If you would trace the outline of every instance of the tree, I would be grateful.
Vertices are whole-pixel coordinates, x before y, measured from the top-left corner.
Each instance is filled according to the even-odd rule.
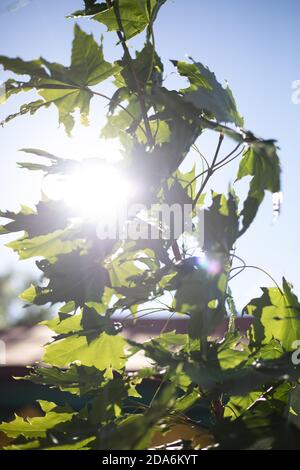
[[[220,449],[299,448],[299,430],[297,426],[297,384],[300,372],[293,355],[294,343],[299,337],[299,302],[288,282],[264,289],[260,298],[250,300],[242,314],[252,316],[253,321],[245,336],[235,328],[236,312],[229,281],[246,266],[237,267],[235,251],[238,240],[253,222],[266,192],[280,193],[280,165],[275,141],[261,139],[245,129],[230,88],[222,86],[210,70],[192,59],[187,62],[172,60],[174,68],[190,85],[177,91],[166,88],[163,76],[164,66],[156,51],[153,25],[165,0],[120,0],[101,2],[86,0],[84,10],[75,12],[71,17],[91,17],[116,35],[124,53],[119,61],[111,64],[104,59],[103,47],[76,24],[72,49],[71,65],[67,67],[41,58],[31,61],[0,56],[0,63],[14,74],[30,76],[28,81],[11,78],[6,83],[7,98],[16,93],[35,89],[39,96],[37,101],[24,104],[16,114],[7,117],[4,124],[19,115],[30,114],[53,104],[57,107],[60,122],[70,135],[74,125],[74,111],[79,109],[83,125],[88,121],[90,100],[101,98],[109,103],[109,110],[102,136],[121,140],[124,159],[108,167],[119,174],[121,181],[130,176],[133,187],[138,184],[142,191],[132,191],[130,204],[142,204],[146,209],[143,222],[139,213],[124,220],[124,226],[135,224],[154,227],[159,235],[155,238],[124,239],[119,236],[100,239],[99,235],[107,221],[96,216],[89,209],[43,198],[34,211],[24,206],[19,213],[4,212],[0,215],[10,220],[1,230],[5,233],[23,230],[25,235],[11,246],[22,258],[45,257],[35,263],[49,281],[47,285],[32,286],[22,294],[23,301],[37,305],[63,303],[56,318],[46,323],[57,334],[53,342],[45,347],[43,362],[49,365],[34,368],[26,379],[84,397],[86,404],[80,411],[53,403],[39,402],[45,417],[25,420],[18,417],[0,427],[10,438],[17,438],[9,449],[144,449],[150,446],[156,432],[171,429],[179,423],[194,426],[196,437],[204,426],[204,416],[208,416],[205,442],[183,436],[178,446],[184,448],[216,447]],[[121,332],[127,320],[114,321],[115,313],[129,312],[138,323],[140,316],[160,311],[170,315],[180,314],[189,319],[189,334],[161,333],[159,337],[141,345],[125,339]],[[89,167],[93,172],[104,171],[103,161],[63,159],[39,149],[24,149],[45,161],[19,164],[24,168],[42,171],[48,177],[55,176],[67,181],[69,174],[83,175]],[[209,199],[208,188],[212,175],[238,157],[240,161],[237,179],[251,176],[247,198],[241,204],[233,187],[225,194],[212,193],[209,207],[204,206],[204,198]],[[192,223],[188,229],[183,225],[180,235],[163,237],[166,228],[159,217],[154,220],[147,211],[159,204],[189,206]],[[154,364],[133,374],[126,371],[127,357],[142,350]],[[216,135],[216,149],[211,161],[203,156],[197,143],[205,130]],[[160,377],[160,384],[150,402],[145,404],[141,386],[144,378]],[[203,164],[203,172],[182,173],[182,164],[192,149]],[[203,225],[197,214],[205,208],[203,258],[191,253],[191,241],[198,237]],[[130,38],[144,34],[145,46],[132,57],[128,47]],[[93,87],[112,79],[116,92],[110,98]],[[227,320],[229,325],[223,338],[214,339],[213,334],[217,326]],[[224,139],[232,143],[233,150],[228,155],[221,155]],[[85,201],[79,178],[76,189]],[[97,182],[93,179],[90,184],[97,195]],[[100,207],[112,201],[99,200]]]

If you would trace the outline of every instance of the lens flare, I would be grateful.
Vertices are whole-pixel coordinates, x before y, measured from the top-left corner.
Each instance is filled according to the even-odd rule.
[[[202,253],[198,258],[198,262],[199,266],[210,274],[215,275],[219,274],[222,270],[222,264],[219,260],[215,259],[211,259],[204,253]]]
[[[103,220],[107,222],[114,216],[122,205],[127,203],[134,192],[133,187],[125,177],[118,173],[117,169],[110,164],[93,164],[83,165],[82,170],[71,174],[62,176],[55,175],[50,175],[45,178],[43,186],[43,191],[49,199],[64,200],[67,205],[75,209],[78,216],[95,218]]]

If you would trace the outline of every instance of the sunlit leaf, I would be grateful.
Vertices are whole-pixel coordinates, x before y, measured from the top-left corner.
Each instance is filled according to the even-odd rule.
[[[238,126],[243,126],[243,120],[237,111],[236,104],[231,91],[227,84],[226,89],[217,81],[214,73],[200,63],[189,64],[184,62],[173,61],[174,65],[177,66],[179,73],[189,79],[191,87],[181,90],[186,101],[193,104],[198,109],[207,112],[215,117],[217,121],[226,123],[231,122]]]
[[[27,379],[34,383],[44,385],[61,389],[62,391],[66,391],[73,394],[84,395],[99,388],[105,380],[104,379],[103,373],[94,367],[81,366],[74,364],[69,369],[63,370],[56,367],[40,367],[35,370],[28,376],[24,377],[25,381]]]
[[[74,250],[84,247],[85,242],[82,240],[74,239],[73,234],[66,230],[65,231],[59,230],[47,235],[43,235],[29,239],[28,238],[24,238],[8,243],[7,246],[19,254],[20,259],[27,259],[33,257],[43,256],[44,257],[52,262],[56,261],[58,255],[71,253]]]
[[[69,411],[60,410],[54,403],[42,401],[39,401],[40,406],[45,413],[45,417],[28,418],[24,419],[16,415],[14,420],[8,423],[4,423],[0,424],[0,431],[4,431],[8,437],[15,437],[22,435],[27,438],[40,437],[44,437],[49,429],[51,429],[60,423],[66,422],[71,420],[74,414]]]
[[[125,339],[120,335],[109,335],[104,332],[95,339],[88,343],[86,336],[73,335],[54,342],[47,346],[43,357],[43,361],[58,367],[63,367],[73,362],[77,361],[83,365],[96,368],[102,370],[111,368],[116,370],[120,370],[124,367],[127,360],[124,350],[126,343]]]
[[[19,113],[9,116],[6,120],[6,122],[17,116],[19,114],[34,113],[41,108],[55,103],[59,113],[59,122],[63,124],[67,132],[70,133],[75,123],[73,114],[76,109],[79,109],[83,123],[87,123],[89,111],[90,101],[93,95],[88,87],[98,84],[118,71],[119,67],[104,61],[102,46],[99,47],[92,35],[88,35],[80,29],[78,25],[75,25],[73,46],[72,49],[72,61],[70,67],[66,67],[56,63],[51,63],[41,58],[35,61],[24,61],[21,59],[11,59],[0,55],[0,64],[2,64],[5,70],[9,70],[20,75],[29,75],[31,79],[27,82],[18,82],[18,91],[26,91],[35,89],[43,99],[22,106]],[[16,84],[14,84],[14,92],[16,92]]]
[[[93,17],[93,19],[102,23],[106,26],[108,31],[117,31],[121,29],[124,33],[125,37],[127,40],[142,32],[148,25],[154,21],[160,7],[164,4],[166,0],[150,0],[149,2],[146,0],[139,0],[133,3],[131,0],[119,0],[117,4],[117,9],[115,10],[113,6],[100,12]],[[115,1],[111,3],[114,5]],[[120,29],[120,22],[122,26]]]
[[[254,141],[244,153],[239,168],[237,178],[238,180],[246,176],[252,176],[250,187],[247,198],[244,203],[244,207],[242,212],[243,220],[243,227],[241,231],[241,235],[245,232],[252,222],[264,197],[266,189],[272,193],[278,193],[280,190],[280,172],[281,172],[279,159],[277,153],[277,149],[273,141]]]
[[[268,344],[272,338],[277,339],[286,351],[291,351],[294,349],[293,342],[300,339],[300,316],[299,318],[300,305],[296,296],[292,291],[290,285],[283,278],[283,286],[281,291],[277,287],[267,288],[263,288],[263,294],[260,298],[254,299],[244,308],[244,312],[254,316],[254,320],[251,329],[251,340],[253,345]]]

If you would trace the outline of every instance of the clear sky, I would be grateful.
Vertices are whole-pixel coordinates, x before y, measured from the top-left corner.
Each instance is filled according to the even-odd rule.
[[[300,125],[300,106],[291,103],[292,82],[300,78],[300,30],[299,26],[300,4],[298,0],[275,1],[271,0],[253,0],[249,2],[238,0],[169,0],[162,9],[156,25],[156,38],[159,51],[164,60],[171,59],[185,60],[186,53],[211,68],[216,74],[219,81],[228,80],[236,98],[240,112],[245,118],[245,126],[259,136],[278,140],[282,162],[284,202],[281,216],[276,224],[272,224],[272,207],[271,198],[267,197],[253,226],[239,242],[237,254],[243,257],[248,264],[257,265],[267,270],[279,281],[283,274],[300,291],[299,221]],[[19,118],[0,130],[1,154],[0,189],[0,209],[17,209],[20,202],[31,205],[39,200],[40,176],[16,168],[16,162],[25,158],[17,150],[26,147],[35,147],[62,154],[69,154],[85,148],[88,141],[88,155],[99,152],[98,136],[103,120],[102,102],[92,105],[92,119],[94,123],[90,129],[75,133],[75,142],[71,142],[57,126],[57,116],[56,109],[41,111],[32,117]],[[0,54],[31,59],[42,55],[49,60],[69,64],[73,25],[75,21],[65,19],[66,15],[80,7],[81,0],[0,0]],[[269,286],[272,282],[258,271],[248,270],[234,280],[233,286],[239,308],[259,292],[259,286]],[[30,270],[35,261],[17,263],[17,259],[4,244],[9,238],[4,236],[0,242],[1,272],[12,266],[19,270]],[[229,181],[233,182],[236,166],[232,165],[222,177],[215,177],[214,190],[225,190]],[[106,55],[110,60],[119,56],[114,35],[105,33]],[[92,21],[82,19],[78,22],[87,31],[93,31],[97,39],[105,32],[105,27]],[[14,111],[24,98],[19,96],[0,108],[0,118]],[[204,152],[209,155],[213,152],[210,139],[202,142]],[[0,71],[0,80],[4,80],[8,75]],[[169,65],[166,72],[173,70]]]

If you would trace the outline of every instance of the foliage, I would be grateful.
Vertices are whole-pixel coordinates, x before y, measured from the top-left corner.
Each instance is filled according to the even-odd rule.
[[[103,53],[103,44],[99,45],[76,24],[70,67],[41,59],[30,61],[0,57],[0,63],[14,74],[30,76],[28,81],[9,79],[6,84],[7,98],[16,93],[35,89],[39,97],[38,101],[24,104],[18,113],[7,117],[5,123],[20,114],[33,113],[54,103],[58,110],[59,121],[70,135],[74,124],[74,110],[79,109],[83,123],[88,122],[90,100],[100,98],[110,101],[107,122],[101,132],[104,138],[118,138],[122,145],[124,157],[116,166],[123,176],[138,182],[143,191],[133,197],[131,202],[150,205],[162,203],[192,204],[193,216],[202,205],[212,175],[233,160],[240,158],[237,180],[250,177],[248,196],[241,203],[233,187],[225,195],[212,191],[211,204],[205,208],[205,237],[203,250],[211,270],[189,251],[189,240],[203,229],[195,219],[192,231],[183,227],[180,239],[99,240],[95,230],[101,220],[77,212],[62,201],[42,200],[34,210],[22,207],[19,213],[2,212],[1,216],[10,221],[1,228],[2,233],[23,231],[22,237],[9,245],[22,259],[42,257],[35,263],[49,284],[30,286],[22,295],[24,301],[38,305],[63,303],[56,318],[45,323],[55,332],[54,341],[46,346],[42,365],[35,367],[27,378],[33,382],[83,396],[86,404],[80,410],[40,402],[45,416],[27,421],[17,417],[12,422],[0,424],[0,429],[16,439],[9,449],[141,449],[150,447],[156,431],[165,432],[178,424],[193,425],[198,433],[205,425],[215,448],[300,448],[300,435],[296,418],[298,412],[295,397],[300,368],[292,362],[293,342],[299,338],[299,303],[286,279],[281,286],[264,288],[261,298],[250,300],[243,313],[252,316],[254,322],[245,336],[235,328],[235,309],[229,284],[234,272],[236,243],[253,222],[266,191],[277,194],[280,190],[280,165],[275,141],[261,139],[245,129],[230,88],[222,86],[211,71],[199,62],[171,60],[176,71],[190,83],[187,87],[177,91],[168,89],[163,75],[164,67],[155,49],[153,24],[165,0],[118,0],[103,2],[85,0],[84,9],[73,13],[71,17],[90,17],[116,35],[124,55],[115,63],[106,62]],[[115,315],[126,311],[137,323],[145,310],[149,313],[165,311],[170,315],[181,314],[189,318],[189,329],[186,335],[169,332],[142,344],[126,339],[122,333],[127,319],[116,322]],[[20,163],[22,167],[49,175],[65,176],[94,162],[66,160],[35,148],[23,150],[43,159],[42,163]],[[216,151],[209,164],[199,149],[203,131],[214,133],[217,141]],[[125,367],[129,356],[141,351],[151,360],[152,366],[130,374]],[[160,385],[150,403],[146,404],[142,392],[143,380],[160,377]],[[203,166],[203,171],[183,173],[181,164],[192,149]],[[132,57],[127,42],[138,35],[145,35],[145,45]],[[112,78],[115,91],[111,99],[93,87]],[[233,151],[220,158],[224,138],[233,143]],[[181,446],[200,449],[206,445],[182,438]],[[229,325],[223,338],[214,338],[214,330],[224,323]],[[168,297],[174,298],[171,304],[165,304]],[[153,224],[160,230],[159,220]]]

